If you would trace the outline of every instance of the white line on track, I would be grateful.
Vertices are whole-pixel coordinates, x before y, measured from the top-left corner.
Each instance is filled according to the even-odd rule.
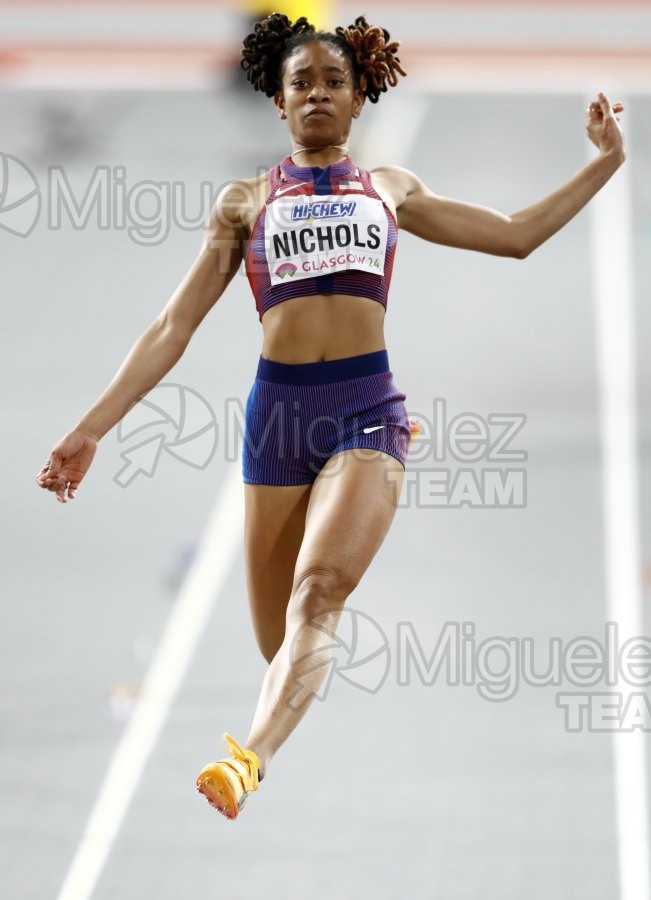
[[[619,645],[630,637],[643,635],[641,590],[640,537],[639,529],[634,320],[631,188],[629,177],[631,163],[627,162],[591,202],[593,288],[595,301],[597,357],[600,386],[604,543],[608,620],[619,622]],[[629,732],[613,731],[614,777],[617,849],[621,900],[651,900],[647,777],[646,734],[638,728]],[[625,706],[632,688],[621,683],[616,686]]]
[[[149,669],[135,710],[115,751],[84,830],[81,841],[56,900],[87,900],[92,894],[110,853],[149,756],[157,740],[211,613],[231,568],[241,540],[243,525],[243,491],[239,466],[230,466],[228,478],[214,508],[193,562],[187,574],[162,636],[154,659]]]

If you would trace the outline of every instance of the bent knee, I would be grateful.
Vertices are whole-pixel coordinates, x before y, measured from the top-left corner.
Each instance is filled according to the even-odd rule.
[[[350,573],[334,567],[315,567],[302,572],[297,576],[287,610],[287,618],[299,617],[303,622],[337,610],[340,610],[347,596],[352,592],[359,582],[359,578]]]

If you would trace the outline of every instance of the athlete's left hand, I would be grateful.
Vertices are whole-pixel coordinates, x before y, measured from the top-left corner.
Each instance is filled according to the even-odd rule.
[[[612,105],[604,93],[599,91],[596,101],[592,101],[586,111],[586,131],[591,141],[595,144],[602,154],[617,153],[624,154],[624,145],[623,134],[619,125],[619,113],[623,112],[624,106],[620,101]]]

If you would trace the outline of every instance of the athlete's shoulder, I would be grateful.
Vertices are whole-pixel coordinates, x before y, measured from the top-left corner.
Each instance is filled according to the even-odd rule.
[[[418,177],[407,168],[397,165],[390,164],[375,167],[370,170],[371,174],[377,174],[384,178],[390,179],[402,183],[407,183],[417,181]]]
[[[383,165],[371,169],[370,173],[374,180],[387,189],[392,195],[396,209],[399,209],[409,195],[419,192],[424,187],[422,182],[417,175],[407,168],[397,165]]]
[[[400,193],[408,194],[417,190],[422,183],[419,177],[410,170],[402,166],[396,165],[382,165],[374,168],[370,171],[372,175],[379,178],[384,182],[390,185]]]
[[[276,168],[275,165],[261,170],[253,177],[237,179],[236,183],[240,185],[245,185],[251,187],[256,187],[268,183],[270,176],[271,169]]]
[[[236,200],[239,197],[245,197],[252,192],[256,193],[262,188],[266,187],[269,182],[270,170],[266,169],[251,177],[236,178],[229,181],[222,186],[217,198],[227,198],[232,201]]]
[[[251,219],[252,210],[259,208],[264,202],[265,196],[268,192],[269,176],[269,170],[265,170],[252,177],[235,178],[227,182],[220,188],[214,203],[211,217],[213,221],[218,220],[234,226],[248,226]]]

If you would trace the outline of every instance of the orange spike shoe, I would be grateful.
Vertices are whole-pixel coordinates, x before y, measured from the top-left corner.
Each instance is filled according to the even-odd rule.
[[[225,732],[224,737],[231,756],[209,764],[200,772],[196,782],[198,791],[206,797],[209,803],[229,819],[236,818],[252,792],[258,789],[260,761],[254,751],[242,748],[238,742]]]

